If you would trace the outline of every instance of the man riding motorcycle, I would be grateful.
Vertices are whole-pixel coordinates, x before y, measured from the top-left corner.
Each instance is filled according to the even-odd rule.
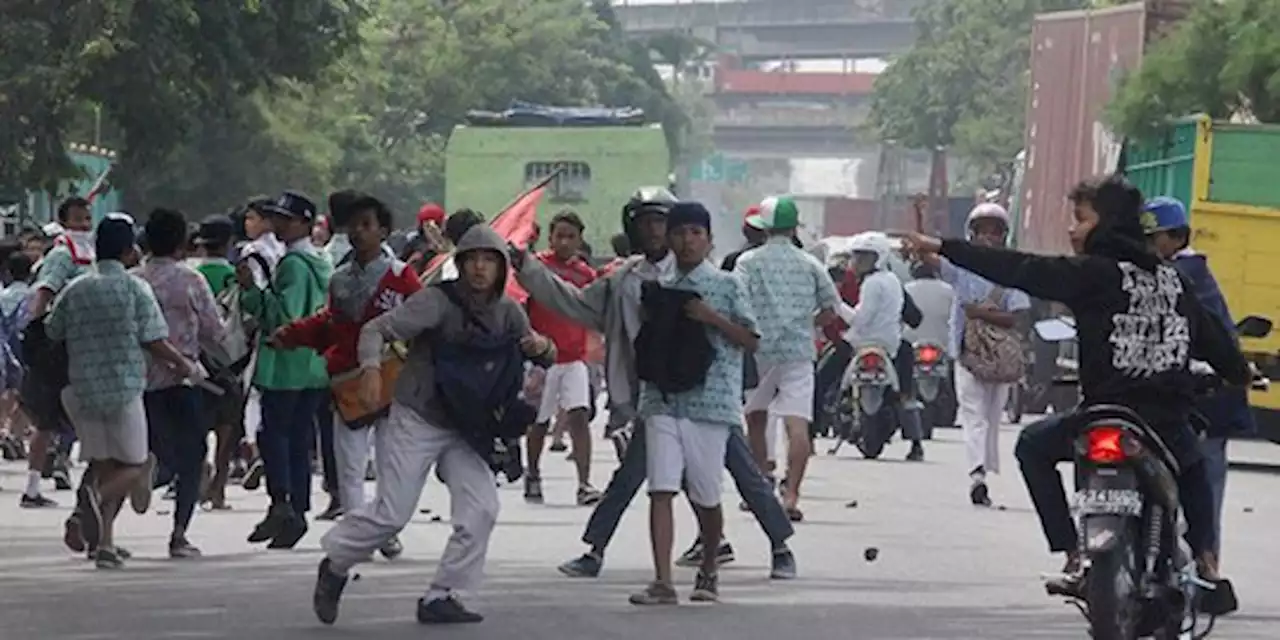
[[[1232,586],[1217,574],[1210,488],[1197,439],[1188,422],[1197,381],[1189,369],[1191,358],[1206,361],[1225,382],[1238,387],[1249,383],[1251,371],[1228,331],[1202,308],[1186,280],[1171,266],[1149,251],[1140,217],[1143,202],[1140,192],[1118,175],[1081,182],[1068,196],[1074,206],[1074,223],[1068,231],[1077,256],[1046,257],[952,240],[943,241],[914,233],[906,234],[908,249],[933,262],[939,255],[1002,286],[1018,288],[1033,296],[1066,304],[1076,319],[1079,350],[1079,379],[1084,406],[1112,404],[1130,408],[1159,434],[1180,465],[1179,497],[1187,522],[1186,539],[1193,552],[1202,578],[1216,584],[1201,604],[1206,613],[1222,614],[1235,608]],[[1070,414],[1046,419],[1024,429],[1017,447],[1017,456],[1052,552],[1067,553],[1068,587],[1079,582],[1081,569],[1076,533],[1056,463],[1071,458],[1076,426]]]

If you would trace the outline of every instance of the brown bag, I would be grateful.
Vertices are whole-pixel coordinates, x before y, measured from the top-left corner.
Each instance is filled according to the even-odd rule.
[[[991,383],[1011,383],[1022,379],[1025,373],[1025,365],[1023,345],[1016,328],[1003,328],[978,319],[966,318],[962,340],[960,363],[980,381]],[[996,303],[1003,297],[1004,289],[996,287],[989,297],[989,302]]]
[[[388,414],[396,383],[403,368],[406,356],[403,346],[397,343],[391,343],[388,347],[381,363],[380,370],[382,380],[381,394],[376,407],[368,407],[360,397],[360,381],[362,370],[358,369],[331,377],[331,390],[337,412],[346,425],[353,429],[359,429],[370,425]]]

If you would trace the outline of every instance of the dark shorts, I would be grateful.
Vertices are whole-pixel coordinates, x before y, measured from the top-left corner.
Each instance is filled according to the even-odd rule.
[[[207,414],[211,418],[208,424],[208,429],[215,429],[225,426],[232,426],[233,436],[243,436],[246,398],[243,387],[238,384],[221,385],[226,391],[224,395],[220,396],[204,390],[204,406]]]
[[[62,387],[45,383],[36,375],[26,375],[23,379],[19,392],[20,404],[39,432],[58,433],[71,431],[71,425],[61,400]]]

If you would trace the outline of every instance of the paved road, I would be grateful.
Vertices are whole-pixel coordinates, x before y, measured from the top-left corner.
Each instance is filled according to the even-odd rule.
[[[57,538],[66,509],[32,512],[16,508],[22,470],[13,465],[0,466],[0,638],[46,640],[223,638],[277,640],[309,638],[395,639],[424,637],[473,638],[517,637],[523,640],[681,638],[752,640],[785,637],[802,638],[1030,640],[1087,638],[1080,616],[1061,602],[1043,595],[1038,572],[1054,570],[1057,561],[1048,557],[1015,468],[993,480],[994,497],[1004,510],[976,510],[969,506],[958,433],[947,430],[930,447],[926,464],[856,460],[849,449],[839,458],[817,457],[807,489],[807,515],[793,543],[801,564],[800,580],[772,584],[766,577],[766,543],[749,516],[733,510],[727,524],[740,561],[724,570],[721,605],[642,611],[626,603],[627,595],[649,578],[645,507],[638,499],[620,530],[603,577],[593,581],[561,578],[553,566],[581,550],[578,539],[588,511],[572,506],[571,467],[555,457],[548,461],[548,506],[525,506],[516,487],[503,489],[504,509],[493,542],[488,583],[473,602],[489,617],[483,625],[426,631],[413,623],[413,611],[448,532],[447,524],[419,515],[405,534],[407,555],[397,562],[366,565],[348,590],[338,627],[324,630],[313,618],[308,604],[322,526],[316,526],[295,552],[270,552],[250,547],[242,540],[264,507],[265,497],[233,490],[234,512],[197,515],[192,538],[207,551],[204,560],[181,564],[162,559],[168,528],[167,503],[160,503],[161,513],[123,517],[121,542],[139,555],[124,572],[104,573],[67,554]],[[1272,541],[1280,524],[1280,477],[1233,471],[1228,500],[1227,564],[1243,600],[1243,612],[1219,625],[1218,637],[1245,640],[1275,639],[1280,617],[1280,577],[1274,569]],[[423,506],[445,506],[438,484],[424,494]],[[881,551],[877,562],[865,562],[862,551],[872,545]],[[682,537],[693,533],[692,519],[679,522]],[[597,458],[603,470],[613,466],[603,451]],[[1012,447],[1012,431],[1005,432],[1005,450]],[[679,579],[690,584],[692,575],[682,569]],[[896,444],[889,457],[906,453]]]

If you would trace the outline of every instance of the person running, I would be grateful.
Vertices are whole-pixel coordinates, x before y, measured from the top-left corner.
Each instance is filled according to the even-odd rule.
[[[637,413],[645,422],[646,463],[650,500],[650,531],[655,571],[654,581],[629,598],[636,605],[676,604],[679,600],[671,578],[674,529],[672,500],[683,488],[697,515],[699,539],[708,549],[718,549],[723,535],[723,512],[721,505],[723,468],[731,432],[741,423],[743,352],[755,350],[759,340],[745,284],[736,275],[718,269],[707,259],[711,246],[711,215],[701,204],[684,202],[673,205],[667,217],[667,235],[675,260],[675,269],[658,280],[665,291],[691,292],[695,295],[666,312],[685,315],[704,326],[713,356],[702,382],[688,391],[670,393],[653,382],[642,382]],[[690,600],[715,601],[719,599],[718,562],[714,554],[703,553]],[[658,313],[647,313],[645,322],[667,322],[657,317]],[[659,354],[639,354],[641,358],[664,358]],[[646,292],[646,312],[653,310]]]
[[[532,299],[527,303],[530,321],[535,331],[550,338],[557,346],[557,362],[549,368],[545,376],[537,421],[527,438],[528,472],[525,477],[525,500],[539,502],[543,500],[540,462],[551,421],[563,411],[563,421],[573,443],[573,454],[578,480],[576,501],[579,506],[591,506],[599,502],[601,493],[590,484],[591,435],[589,428],[589,415],[592,404],[590,377],[586,357],[589,329],[576,321],[565,317]],[[581,289],[595,280],[596,273],[579,254],[585,226],[575,212],[564,211],[554,216],[549,226],[550,249],[535,256],[557,277]]]
[[[99,569],[121,569],[125,559],[114,544],[114,522],[127,495],[138,513],[145,512],[151,496],[155,457],[148,454],[148,428],[143,396],[147,383],[147,357],[172,369],[180,379],[199,377],[199,367],[168,343],[169,330],[152,290],[144,281],[126,272],[140,258],[132,219],[122,214],[109,214],[97,227],[94,243],[96,259],[92,271],[67,285],[46,320],[49,338],[67,343],[69,385],[60,393],[68,415],[79,437],[81,454],[89,463],[86,482],[79,489],[81,532]]]
[[[835,321],[840,298],[827,271],[817,259],[793,244],[799,222],[799,211],[794,201],[786,197],[767,198],[761,205],[758,223],[768,236],[764,245],[739,257],[734,272],[744,279],[760,326],[761,344],[755,355],[759,378],[757,387],[748,394],[745,410],[753,454],[762,471],[768,472],[767,422],[771,414],[782,417],[789,445],[784,503],[789,518],[799,522],[804,516],[798,505],[801,486],[811,453],[810,424],[813,414],[815,344],[813,328]]]
[[[669,251],[666,236],[666,214],[676,199],[663,188],[641,188],[623,208],[623,226],[637,254],[609,274],[581,290],[557,278],[539,261],[526,259],[526,252],[512,252],[517,279],[534,300],[603,334],[606,352],[605,384],[609,392],[610,429],[620,429],[629,424],[634,431],[621,465],[614,473],[599,505],[594,509],[582,538],[589,551],[559,566],[560,572],[571,577],[597,577],[603,566],[605,551],[630,503],[646,478],[643,424],[634,420],[639,393],[634,346],[641,322],[641,290],[644,283],[654,282],[674,269],[675,256]],[[732,428],[724,464],[769,540],[772,558],[771,577],[779,580],[796,577],[795,559],[786,542],[795,531],[767,480],[755,463],[740,427]],[[696,540],[677,562],[683,565],[700,565],[707,548]],[[726,541],[710,551],[720,565],[735,560],[733,547]]]
[[[0,293],[0,383],[0,446],[5,447],[5,459],[20,459],[25,453],[22,443],[29,422],[20,405],[19,392],[24,372],[24,359],[22,354],[21,335],[30,320],[30,285],[32,262],[29,256],[20,250],[14,250],[5,259],[4,274],[8,283]]]
[[[256,317],[263,341],[253,373],[253,385],[261,390],[262,429],[258,441],[272,503],[267,515],[250,534],[249,542],[270,542],[269,548],[292,549],[308,531],[305,515],[310,509],[311,487],[311,456],[315,430],[314,418],[328,391],[328,377],[324,361],[312,350],[279,350],[267,344],[272,331],[294,320],[311,315],[324,305],[331,268],[311,242],[310,230],[316,215],[315,204],[299,193],[288,191],[261,207],[272,217],[273,230],[288,247],[267,287],[258,287],[254,274],[243,261],[237,267],[237,279],[241,288],[240,302],[243,309]]]
[[[360,330],[357,353],[360,365],[362,396],[368,406],[375,406],[383,396],[383,365],[387,341],[414,341],[396,384],[387,422],[376,430],[377,495],[366,507],[347,514],[321,540],[326,554],[318,569],[313,598],[313,611],[324,624],[334,624],[351,568],[364,561],[401,531],[414,514],[424,485],[433,467],[450,492],[452,532],[428,591],[418,602],[417,619],[422,624],[476,623],[484,618],[463,605],[458,592],[478,586],[500,505],[492,464],[473,438],[485,428],[471,421],[477,417],[474,407],[458,406],[440,384],[461,375],[502,376],[518,392],[524,366],[510,357],[535,358],[548,365],[554,357],[554,344],[533,332],[520,304],[504,295],[508,266],[505,242],[490,226],[481,224],[467,231],[456,245],[460,279],[424,288],[397,306],[365,323]],[[477,413],[491,417],[499,409],[523,430],[533,418],[532,406],[518,412],[515,402],[485,407]],[[463,358],[481,345],[487,345],[483,357]]]
[[[195,426],[205,423],[206,407],[203,390],[191,385],[161,362],[153,361],[147,371],[147,390],[143,398],[149,430],[150,445],[162,467],[172,478],[156,477],[152,486],[165,486],[176,479],[176,494],[173,515],[174,524],[168,546],[170,558],[200,558],[201,551],[189,541],[187,534],[195,509],[210,478],[207,462],[207,430]],[[158,209],[150,213],[145,229],[150,256],[135,274],[150,285],[168,326],[168,341],[188,360],[197,361],[203,344],[217,343],[224,339],[224,331],[212,292],[203,276],[179,261],[186,239],[187,224],[184,215],[175,211]]]
[[[51,304],[67,283],[89,270],[94,261],[93,220],[89,201],[74,196],[62,202],[57,209],[57,223],[62,231],[55,239],[54,246],[39,263],[29,310],[32,318],[29,329],[24,335],[24,350],[29,356],[29,368],[20,394],[23,405],[36,426],[36,432],[29,445],[27,485],[19,501],[22,508],[56,507],[58,503],[40,494],[40,484],[53,439],[68,432],[68,426],[59,395],[66,382],[65,360],[45,337],[43,320]],[[67,522],[67,537],[70,545],[77,551],[84,551],[84,546],[75,530],[78,525],[74,517]]]
[[[336,389],[350,387],[343,382],[358,374],[357,341],[362,325],[396,307],[422,287],[418,274],[384,250],[383,244],[392,227],[392,213],[386,205],[372,196],[361,195],[349,203],[345,227],[353,245],[353,254],[334,273],[329,283],[328,305],[315,314],[276,329],[270,344],[277,349],[309,348],[323,354]],[[333,433],[338,504],[343,514],[366,504],[364,488],[372,431],[385,420],[386,408],[380,408],[371,414],[343,416],[340,411],[333,419],[340,425]],[[389,559],[399,556],[403,548],[394,536],[379,551]]]

